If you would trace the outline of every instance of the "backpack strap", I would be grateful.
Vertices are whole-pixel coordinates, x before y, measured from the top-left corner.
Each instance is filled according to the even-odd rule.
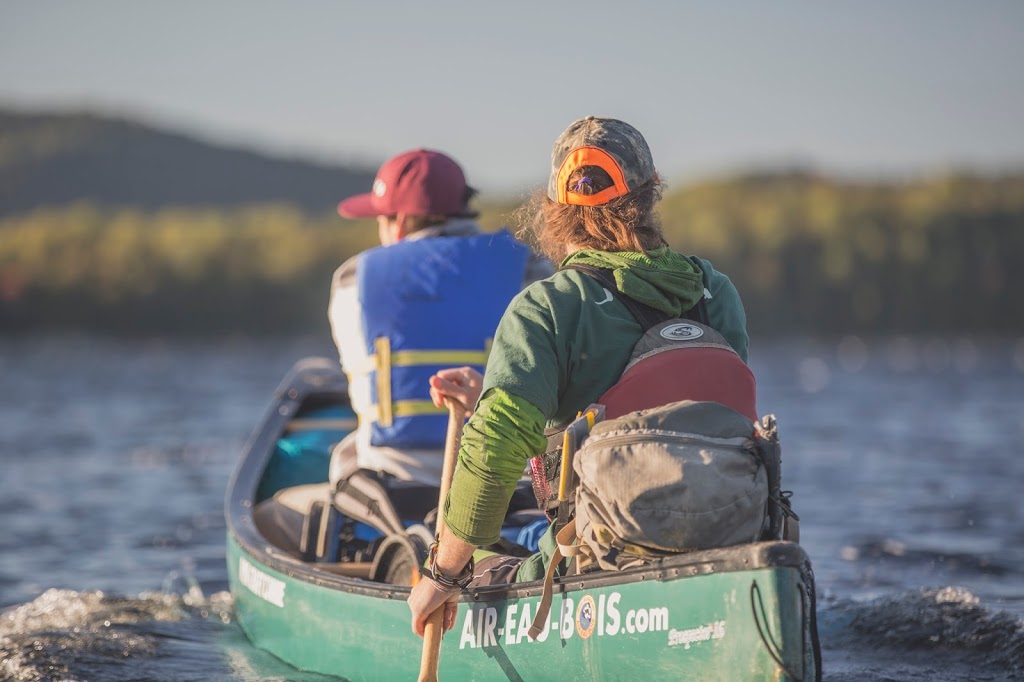
[[[534,618],[528,633],[531,640],[535,640],[546,629],[553,595],[553,581],[555,573],[563,558],[571,558],[588,552],[589,548],[584,544],[579,543],[576,530],[576,521],[574,518],[556,534],[556,548],[551,557],[544,577],[542,597],[537,607]]]
[[[588,275],[599,282],[618,300],[625,306],[645,331],[671,318],[670,315],[638,301],[624,294],[618,290],[613,275],[609,269],[595,266],[574,263],[566,266],[567,269],[575,269]]]
[[[405,534],[406,529],[392,503],[389,495],[380,483],[372,478],[364,470],[357,470],[344,479],[335,484],[333,499],[334,503],[347,516],[355,520],[369,525],[385,535],[394,535]]]
[[[798,531],[799,516],[792,510],[791,500],[792,492],[781,490],[781,452],[778,434],[776,415],[765,415],[760,422],[755,421],[755,453],[760,459],[766,470],[769,489],[768,514],[768,525],[763,534],[762,540],[799,540],[789,535]]]
[[[573,269],[585,273],[600,283],[618,300],[623,304],[645,331],[659,324],[675,317],[669,314],[638,301],[624,294],[617,287],[610,269],[576,263],[566,265],[564,269]],[[679,315],[679,319],[688,319],[709,326],[707,320],[707,309],[705,296],[702,296],[692,308]],[[707,291],[706,277],[695,258],[691,257],[698,270],[702,272],[702,287]]]

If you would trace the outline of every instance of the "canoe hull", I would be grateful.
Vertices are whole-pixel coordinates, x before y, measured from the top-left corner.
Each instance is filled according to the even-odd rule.
[[[516,596],[475,600],[461,603],[456,626],[442,641],[441,664],[445,679],[499,680],[516,679],[649,679],[814,679],[804,674],[811,642],[805,602],[807,583],[799,566],[780,566],[673,578],[637,573],[635,581],[584,588],[570,582],[554,599],[547,631],[534,642],[526,635],[539,598],[539,590],[516,590]],[[420,640],[411,634],[406,589],[395,588],[378,597],[350,592],[266,567],[229,537],[228,566],[238,621],[255,645],[302,669],[358,679],[414,679],[418,671]],[[764,552],[796,557],[792,547],[763,547]]]
[[[526,635],[541,595],[541,583],[489,587],[464,593],[455,627],[442,640],[440,670],[444,680],[576,679],[815,680],[821,675],[814,612],[814,582],[809,560],[798,544],[771,542],[677,555],[640,569],[563,578],[557,581],[548,626],[535,642]],[[276,487],[274,445],[287,427],[310,404],[324,405],[346,396],[336,362],[307,360],[297,366],[277,391],[277,398],[249,443],[229,486],[227,498],[227,569],[238,621],[253,644],[300,669],[357,680],[413,679],[417,676],[422,643],[411,631],[406,587],[381,584],[331,573],[315,563],[305,563],[270,545],[256,529],[251,509]]]

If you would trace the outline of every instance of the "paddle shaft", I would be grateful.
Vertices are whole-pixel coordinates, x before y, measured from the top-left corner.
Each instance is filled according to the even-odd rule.
[[[443,521],[443,511],[453,475],[461,440],[464,418],[466,409],[458,400],[445,398],[449,411],[449,418],[444,450],[442,474],[437,511],[436,536],[439,537]],[[425,625],[419,678],[419,682],[437,682],[441,639],[443,632],[443,619],[445,608],[443,603],[429,616]]]
[[[439,535],[439,531],[442,523],[444,506],[451,484],[459,452],[466,409],[457,399],[445,399],[449,410],[449,418],[446,436],[438,503],[437,523],[435,535]]]

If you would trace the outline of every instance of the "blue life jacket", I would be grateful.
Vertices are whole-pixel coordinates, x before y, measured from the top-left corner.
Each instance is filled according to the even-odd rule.
[[[529,250],[504,229],[496,233],[402,241],[389,246],[371,249],[363,254],[358,269],[358,288],[368,351],[374,361],[371,394],[377,409],[360,419],[372,418],[371,445],[399,448],[443,448],[446,432],[447,412],[434,406],[429,395],[429,377],[442,368],[469,365],[482,372],[496,327],[509,302],[522,288]]]

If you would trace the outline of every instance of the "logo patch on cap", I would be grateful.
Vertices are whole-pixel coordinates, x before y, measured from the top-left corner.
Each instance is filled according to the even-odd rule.
[[[380,179],[376,179],[373,185],[372,191],[375,196],[379,197],[383,197],[386,191],[386,183]]]
[[[701,328],[692,324],[684,323],[680,323],[667,326],[660,331],[660,335],[664,338],[677,341],[683,341],[692,340],[703,336],[704,332]]]

